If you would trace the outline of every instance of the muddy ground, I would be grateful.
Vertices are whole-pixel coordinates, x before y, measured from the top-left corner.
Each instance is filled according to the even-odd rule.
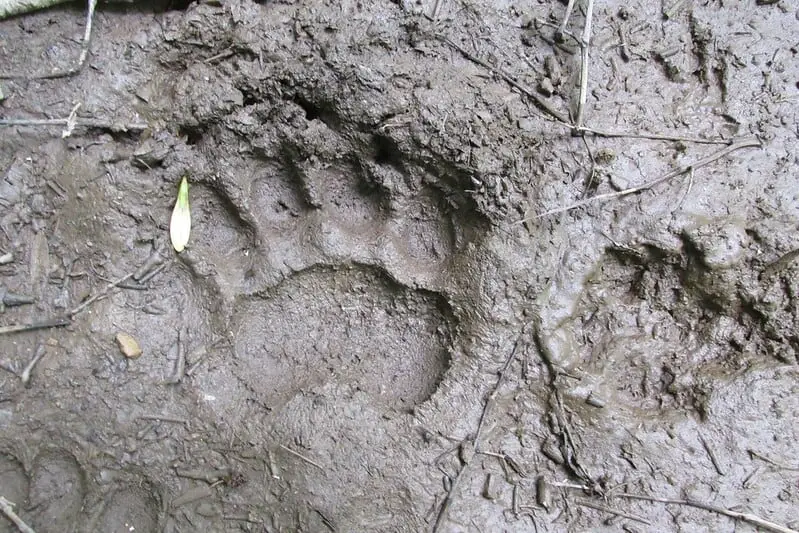
[[[553,34],[567,7],[559,2],[444,2],[437,24],[427,18],[435,2],[274,1],[228,0],[187,5],[99,5],[88,62],[80,74],[57,80],[1,80],[3,119],[65,118],[80,103],[72,133],[62,139],[63,126],[2,126],[0,139],[0,287],[35,298],[33,305],[6,305],[0,325],[27,324],[67,314],[92,295],[104,295],[74,315],[68,325],[0,336],[0,492],[31,527],[40,532],[355,531],[754,531],[756,526],[716,512],[728,509],[799,529],[799,333],[799,184],[799,66],[799,12],[794,2],[594,2],[584,124],[623,136],[576,135],[533,102],[532,93],[571,123],[579,102],[580,50],[568,33],[560,44]],[[80,52],[85,9],[78,3],[0,21],[0,71],[33,74],[71,67]],[[189,175],[193,229],[188,249],[178,256],[168,245],[168,222],[181,176]],[[109,283],[134,272],[153,256],[164,265],[151,280],[104,292]],[[144,353],[128,360],[114,341],[120,331],[133,336]],[[688,170],[637,194],[601,197],[658,179],[676,169]],[[624,494],[697,502],[715,509],[634,499]],[[566,29],[581,34],[586,6],[580,2]],[[724,141],[759,140],[694,166],[725,148]],[[42,356],[26,383],[19,377],[35,354]],[[539,215],[594,197],[579,209]],[[16,530],[0,515],[0,532]],[[684,140],[635,137],[654,133]]]

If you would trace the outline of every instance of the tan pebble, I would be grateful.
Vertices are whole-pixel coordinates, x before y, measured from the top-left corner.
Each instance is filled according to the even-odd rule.
[[[124,356],[131,359],[135,359],[142,355],[142,350],[135,338],[128,334],[123,332],[121,332],[116,334],[116,340],[119,347]]]

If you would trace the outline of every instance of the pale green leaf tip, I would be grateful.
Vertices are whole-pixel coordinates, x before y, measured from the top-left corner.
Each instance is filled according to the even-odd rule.
[[[189,190],[187,178],[185,175],[181,181],[178,192],[177,201],[173,210],[170,225],[170,236],[172,245],[176,252],[180,253],[184,250],[189,240],[191,229],[191,218],[189,200]]]

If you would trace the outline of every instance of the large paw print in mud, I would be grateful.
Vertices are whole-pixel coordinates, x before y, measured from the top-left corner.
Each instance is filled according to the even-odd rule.
[[[62,449],[42,450],[25,468],[22,458],[17,458],[11,452],[0,454],[0,485],[4,498],[15,505],[14,512],[27,524],[39,533],[74,531],[101,531],[111,533],[142,533],[158,531],[159,506],[153,495],[137,486],[128,486],[110,493],[98,487],[98,495],[90,492],[86,473],[74,456],[69,451]],[[16,528],[8,521],[0,520],[0,533],[17,532]]]
[[[448,365],[454,319],[441,289],[451,281],[451,262],[479,221],[458,210],[444,190],[425,181],[424,171],[411,165],[389,138],[376,134],[344,135],[334,121],[292,102],[275,123],[251,134],[254,159],[229,152],[228,131],[219,130],[197,141],[203,153],[215,155],[204,160],[203,167],[213,169],[195,177],[192,202],[194,231],[185,262],[210,283],[224,306],[235,357],[205,383],[205,394],[215,398],[226,377],[245,384],[257,402],[273,410],[299,392],[328,383],[346,384],[366,392],[385,408],[406,411],[425,401],[434,392]]]
[[[297,391],[330,381],[346,383],[368,393],[377,404],[402,411],[407,411],[427,399],[434,391],[449,362],[446,303],[436,295],[400,287],[374,269],[340,269],[314,268],[291,277],[268,294],[249,297],[238,305],[234,320],[236,364],[235,373],[268,404],[275,405],[287,400]]]
[[[655,232],[630,246],[612,242],[570,316],[549,335],[549,346],[559,365],[589,375],[592,389],[620,404],[655,413],[667,407],[705,413],[720,379],[733,377],[743,368],[773,359],[795,362],[797,352],[794,337],[797,310],[792,301],[797,285],[794,267],[769,250],[766,237],[787,231],[776,222],[750,225],[736,218],[701,219],[676,235]],[[764,263],[762,256],[778,257]]]

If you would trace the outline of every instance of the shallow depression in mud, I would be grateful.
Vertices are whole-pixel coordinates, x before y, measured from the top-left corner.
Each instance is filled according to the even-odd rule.
[[[358,267],[341,269],[315,268],[296,274],[262,297],[253,297],[239,305],[235,321],[236,374],[259,396],[260,401],[271,407],[281,404],[298,392],[329,382],[345,384],[366,392],[384,407],[405,411],[425,401],[434,391],[449,364],[450,320],[446,302],[442,297],[429,292],[409,289],[395,283],[377,268]]]

